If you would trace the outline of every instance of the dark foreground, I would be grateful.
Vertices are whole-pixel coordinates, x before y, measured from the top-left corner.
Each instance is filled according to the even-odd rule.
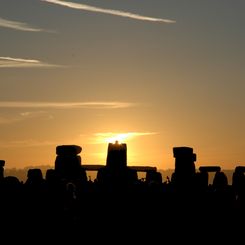
[[[70,244],[87,242],[104,244],[110,242],[117,244],[149,242],[151,245],[161,242],[196,243],[214,241],[219,244],[225,240],[232,239],[232,244],[241,237],[244,231],[245,205],[245,184],[244,167],[237,167],[233,175],[232,185],[228,184],[227,178],[220,168],[207,166],[201,168],[197,171],[194,164],[196,157],[191,147],[174,147],[175,170],[172,176],[164,180],[156,168],[143,167],[135,168],[127,167],[126,156],[126,145],[109,144],[106,166],[93,167],[97,172],[97,177],[94,182],[87,178],[88,166],[82,166],[79,154],[82,149],[78,146],[69,145],[57,147],[56,152],[57,156],[54,169],[48,169],[44,178],[40,169],[29,169],[26,182],[19,181],[17,177],[13,176],[4,177],[4,161],[1,161],[2,172],[0,178],[1,237],[9,242],[16,241],[29,243],[66,243]],[[138,179],[138,171],[146,171],[146,179]],[[209,172],[215,172],[213,183],[209,184],[208,178]]]

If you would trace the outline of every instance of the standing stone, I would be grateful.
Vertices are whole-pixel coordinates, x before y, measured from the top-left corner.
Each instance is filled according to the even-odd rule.
[[[57,174],[61,179],[65,179],[69,181],[71,181],[81,179],[85,180],[86,178],[86,174],[85,170],[82,169],[81,164],[81,156],[77,155],[83,150],[80,146],[76,145],[61,145],[56,147],[56,154],[57,154],[55,162],[55,170]]]

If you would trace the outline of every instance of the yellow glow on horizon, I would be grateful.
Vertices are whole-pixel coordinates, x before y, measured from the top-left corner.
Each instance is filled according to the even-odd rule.
[[[114,143],[117,141],[120,143],[126,143],[123,141],[128,141],[141,136],[154,135],[158,133],[154,132],[134,132],[118,133],[106,132],[104,133],[98,133],[94,134],[94,136],[91,140],[92,143],[95,144]]]
[[[125,140],[130,138],[131,136],[132,138],[132,133],[119,133],[121,134],[116,134],[110,137],[105,137],[105,139],[104,139],[106,143],[115,143],[117,141],[119,143],[123,143]]]

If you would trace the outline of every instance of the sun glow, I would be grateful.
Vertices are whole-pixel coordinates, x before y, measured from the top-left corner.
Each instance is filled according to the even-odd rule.
[[[109,137],[105,137],[105,139],[104,139],[106,143],[114,143],[116,142],[121,143],[130,138],[131,136],[132,138],[132,133],[123,133],[119,134],[115,134]]]
[[[118,143],[122,143],[126,141],[128,141],[136,137],[142,136],[153,135],[158,134],[155,132],[136,132],[118,133],[107,132],[105,133],[96,133],[92,139],[92,143],[95,144],[113,143],[114,143],[117,141]]]

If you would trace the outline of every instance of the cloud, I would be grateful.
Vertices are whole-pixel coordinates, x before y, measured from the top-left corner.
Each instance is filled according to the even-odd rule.
[[[25,117],[31,117],[37,115],[39,115],[45,113],[44,111],[40,111],[34,112],[26,111],[28,112],[22,112],[21,111],[20,116]]]
[[[0,57],[0,68],[39,68],[44,67],[48,68],[55,67],[64,67],[64,66],[52,64],[42,62],[38,60],[30,59],[17,58],[9,57]]]
[[[50,120],[55,117],[47,111],[42,110],[45,109],[100,109],[118,109],[129,108],[137,105],[137,104],[126,102],[69,102],[35,102],[29,101],[31,102],[15,101],[0,101],[0,108],[6,109],[19,109],[24,110],[16,115],[9,115],[0,116],[0,125],[14,123],[30,119],[39,117],[40,118],[44,118]]]
[[[42,118],[53,119],[53,116],[48,113],[49,112],[43,111],[27,111],[19,113],[19,116],[23,119],[37,118],[37,117],[39,118],[44,117]]]
[[[56,0],[42,0],[40,1],[47,2],[63,6],[70,8],[76,9],[89,11],[94,12],[103,13],[113,15],[123,17],[140,20],[145,21],[157,22],[170,23],[175,23],[176,21],[168,19],[157,18],[144,16],[141,15],[128,12],[120,11],[121,10],[106,9],[92,6],[78,3],[64,1]]]
[[[0,125],[16,123],[16,122],[20,122],[26,120],[36,118],[43,118],[47,120],[50,120],[54,118],[52,115],[47,112],[43,111],[24,111],[26,112],[21,112],[17,114],[12,114],[12,115],[8,113],[8,115],[0,115]]]
[[[1,18],[0,19],[0,27],[9,28],[22,31],[39,32],[45,31],[45,30],[38,28],[33,27],[25,23],[21,22],[14,21]]]
[[[95,133],[91,139],[91,141],[90,139],[91,144],[100,144],[109,143],[113,143],[116,141],[123,142],[126,140],[128,141],[134,138],[138,137],[154,135],[159,134],[156,132],[133,132],[119,133],[108,132],[104,133]]]
[[[136,105],[137,104],[126,102],[33,102],[13,101],[0,101],[0,108],[27,108],[38,109],[42,108],[53,109],[82,109],[80,108],[89,109],[116,109],[132,107]]]

